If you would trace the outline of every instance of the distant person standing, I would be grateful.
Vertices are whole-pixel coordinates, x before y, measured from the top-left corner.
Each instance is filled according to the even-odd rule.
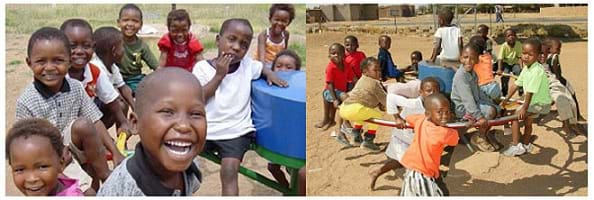
[[[500,5],[495,5],[496,22],[496,23],[499,22],[504,22],[502,15],[503,9],[504,8]]]

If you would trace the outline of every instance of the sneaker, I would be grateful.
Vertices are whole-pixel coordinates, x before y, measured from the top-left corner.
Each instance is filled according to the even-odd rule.
[[[525,149],[526,153],[530,153],[531,152],[533,148],[533,144],[531,143],[527,143],[529,144],[522,144],[524,149]]]
[[[480,150],[484,152],[491,152],[495,151],[495,147],[489,143],[485,137],[480,135],[476,135],[472,137],[470,143],[477,147]]]
[[[521,155],[525,153],[526,153],[526,149],[524,147],[522,143],[519,143],[515,145],[510,145],[506,150],[502,152],[503,154],[503,155],[511,157]]]
[[[376,145],[376,144],[371,141],[363,141],[360,146],[360,148],[369,149],[367,150],[375,151],[379,151],[380,149],[380,147]]]
[[[351,145],[343,134],[337,134],[337,137],[336,135],[335,139],[344,146],[346,147],[350,147],[353,145]]]
[[[348,134],[354,136],[354,133],[352,132],[352,128],[345,127],[347,126],[344,124],[342,124],[340,128],[340,132],[345,133],[343,134]]]
[[[353,137],[353,143],[357,145],[360,145],[363,141],[363,139],[361,135],[357,135]]]

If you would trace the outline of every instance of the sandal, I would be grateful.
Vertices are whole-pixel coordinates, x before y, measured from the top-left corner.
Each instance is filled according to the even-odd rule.
[[[476,135],[472,137],[470,142],[480,150],[484,152],[491,152],[495,151],[495,149],[487,140],[484,136]]]

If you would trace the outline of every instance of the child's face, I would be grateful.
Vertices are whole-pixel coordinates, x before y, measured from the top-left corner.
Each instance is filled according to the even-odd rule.
[[[432,105],[430,109],[426,111],[426,116],[428,120],[439,126],[446,126],[449,121],[451,116],[449,103],[447,101],[438,99],[434,99],[431,103]]]
[[[272,16],[269,20],[271,25],[271,29],[274,34],[277,35],[281,34],[286,28],[290,23],[290,13],[284,10],[275,10]]]
[[[464,48],[463,53],[462,51],[462,56],[460,56],[460,61],[463,65],[465,70],[468,72],[472,71],[474,65],[478,63],[479,59],[478,58],[478,52],[477,52],[471,48]]]
[[[363,71],[363,74],[369,77],[374,79],[379,80],[381,79],[381,69],[378,62],[370,62],[367,67],[367,69]]]
[[[123,57],[124,51],[124,46],[123,48],[124,43],[123,40],[119,40],[117,44],[113,47],[112,48],[112,56],[113,56],[116,63],[121,63]]]
[[[216,39],[216,43],[219,50],[219,57],[228,54],[230,54],[234,56],[230,64],[235,64],[240,62],[243,58],[247,52],[251,43],[253,33],[249,26],[242,23],[235,22],[231,22],[226,28],[221,35],[217,35]]]
[[[32,47],[30,57],[26,58],[27,64],[33,72],[34,79],[36,79],[55,92],[59,91],[60,87],[61,87],[65,76],[70,66],[70,50],[66,48],[61,40],[54,39],[50,40],[38,40]]]
[[[334,45],[329,50],[329,57],[332,62],[337,65],[342,63],[344,59],[345,55],[345,52],[341,50],[338,46]]]
[[[538,62],[542,64],[546,63],[547,56],[548,55],[544,53],[540,53],[538,57]]]
[[[515,42],[517,38],[516,33],[515,33],[511,31],[506,31],[505,34],[505,39],[507,43],[511,45],[515,44]]]
[[[187,169],[196,155],[201,152],[205,143],[206,129],[206,122],[203,98],[199,87],[188,88],[187,79],[179,80],[179,78],[171,77],[171,81],[157,84],[152,84],[152,94],[147,94],[146,98],[150,98],[139,113],[132,120],[133,125],[136,127],[141,139],[141,143],[150,156],[157,168],[165,170],[164,173],[181,172]]]
[[[63,171],[63,167],[64,162],[61,156],[57,154],[50,142],[49,138],[36,135],[33,135],[27,138],[23,137],[16,138],[10,145],[10,155],[8,155],[11,163],[12,173],[15,184],[20,191],[27,196],[50,196],[55,195],[58,184],[57,176]]]
[[[425,84],[421,85],[420,96],[422,97],[426,97],[434,93],[435,93],[439,92],[440,88],[439,84],[438,84],[434,82],[425,82]]]
[[[391,38],[387,37],[383,37],[380,39],[379,46],[382,48],[387,50],[390,49],[391,45]]]
[[[560,42],[556,41],[555,41],[551,43],[550,53],[555,54],[560,54],[561,50],[561,46],[562,46]]]
[[[90,61],[94,52],[94,44],[91,31],[87,28],[82,27],[78,26],[70,27],[65,29],[64,33],[68,38],[70,43],[71,51],[71,64],[73,68],[78,69],[84,69],[85,65]]]
[[[522,54],[521,59],[526,66],[530,66],[531,65],[538,59],[539,53],[535,47],[533,45],[529,44],[524,44],[522,47]]]
[[[418,54],[411,54],[411,63],[413,66],[417,66],[418,64],[421,60],[421,58],[419,58]]]
[[[345,40],[344,45],[347,52],[352,53],[352,52],[356,52],[359,46],[358,42],[355,41],[349,38],[348,38],[346,39]]]
[[[173,20],[168,28],[170,37],[175,43],[181,44],[185,43],[188,37],[189,33],[189,27],[190,29],[189,22],[186,20]]]
[[[133,9],[124,9],[121,14],[121,18],[117,20],[119,28],[120,28],[124,36],[128,38],[135,37],[137,32],[141,29],[143,23],[140,14],[137,10]]]
[[[296,70],[296,61],[292,56],[284,55],[279,57],[278,57],[275,63],[274,70],[275,71],[291,71]]]
[[[478,33],[479,33],[481,37],[487,37],[488,33],[488,30],[484,28],[480,28],[478,29]]]

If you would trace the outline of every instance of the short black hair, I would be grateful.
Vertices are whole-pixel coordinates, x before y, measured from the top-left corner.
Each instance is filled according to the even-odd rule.
[[[291,4],[272,4],[269,10],[269,18],[270,20],[276,11],[283,10],[289,13],[289,23],[290,23],[294,20],[295,16],[295,10],[293,5]]]
[[[27,57],[31,58],[32,49],[35,43],[41,40],[57,40],[62,42],[67,53],[67,56],[70,57],[70,43],[67,37],[64,33],[64,32],[59,30],[59,29],[52,27],[42,27],[33,33],[29,39],[27,49]]]
[[[420,86],[421,88],[426,84],[433,83],[438,86],[438,91],[441,90],[441,86],[439,80],[437,78],[433,77],[428,77],[424,78],[421,82]]]
[[[114,27],[109,27],[105,26],[107,27],[101,27],[96,30],[93,34],[93,39],[96,43],[95,48],[95,53],[101,58],[107,55],[111,54],[112,50],[113,47],[123,40],[123,36],[119,30]]]
[[[420,59],[418,60],[422,60],[422,53],[420,51],[416,50],[412,52],[411,54],[412,55],[410,56],[415,55]]]
[[[476,35],[471,37],[468,44],[472,44],[475,45],[478,49],[478,53],[481,54],[485,51],[486,47],[486,43],[485,39],[481,36],[480,35]]]
[[[423,102],[423,106],[427,111],[431,111],[433,109],[435,101],[443,101],[446,105],[450,105],[450,103],[447,97],[443,94],[439,92],[437,92],[425,97],[425,99]]]
[[[345,37],[345,40],[349,39],[350,40],[357,43],[358,45],[358,38],[356,36],[352,35],[349,35]]]
[[[454,15],[452,11],[448,8],[442,8],[439,12],[438,17],[442,18],[446,24],[451,24],[451,22],[453,19]]]
[[[345,48],[342,44],[338,43],[334,43],[330,45],[329,48],[330,49],[334,46],[336,46],[340,49],[338,50],[344,53],[345,52]]]
[[[122,6],[119,12],[118,19],[121,19],[123,11],[125,10],[132,9],[138,11],[140,15],[140,19],[142,22],[143,18],[143,14],[141,10],[137,5],[133,4],[124,4],[126,5]]]
[[[387,35],[380,35],[378,38],[378,42],[381,42],[382,38],[387,38],[385,39],[391,40],[391,37]]]
[[[272,63],[273,68],[274,70],[274,67],[278,58],[282,56],[288,56],[292,57],[295,61],[296,70],[300,70],[301,66],[301,60],[299,56],[293,51],[289,49],[285,49],[276,54],[276,55]]]
[[[540,54],[542,51],[542,44],[539,38],[533,37],[531,38],[530,38],[525,41],[524,41],[523,45],[529,45],[533,46],[538,54]]]
[[[73,27],[77,27],[88,28],[91,34],[93,33],[93,29],[91,25],[85,20],[83,19],[76,18],[74,19],[69,19],[63,22],[59,29],[62,31],[64,31],[68,28]]]
[[[511,28],[507,28],[506,30],[505,28],[504,35],[506,35],[508,31],[514,33],[512,34],[517,34],[515,30]]]
[[[170,26],[173,21],[188,21],[188,24],[190,28],[191,26],[191,21],[190,17],[188,13],[185,9],[177,9],[169,12],[167,18],[167,28],[169,29]]]
[[[464,45],[463,50],[467,49],[467,48],[472,50],[476,52],[477,54],[481,54],[482,52],[480,48],[480,47],[475,44],[471,43],[466,43],[468,44]]]
[[[365,59],[361,61],[360,65],[360,69],[361,71],[365,71],[367,70],[369,65],[372,63],[377,63],[379,64],[378,58],[377,60],[375,57],[368,57],[366,58]],[[378,66],[379,68],[379,65]]]
[[[22,138],[26,139],[34,135],[48,138],[56,154],[61,157],[65,147],[63,143],[62,136],[60,130],[48,121],[46,119],[38,118],[30,118],[17,121],[8,132],[6,139],[6,157],[10,165],[11,162],[10,157],[10,149],[11,143],[18,138]]]
[[[227,29],[230,24],[235,23],[239,23],[248,26],[252,32],[253,34],[253,29],[249,20],[241,18],[232,18],[224,21],[219,32],[219,35],[222,36]]]
[[[489,27],[488,26],[484,24],[480,24],[477,29],[477,30],[484,29],[488,31],[489,29]]]

